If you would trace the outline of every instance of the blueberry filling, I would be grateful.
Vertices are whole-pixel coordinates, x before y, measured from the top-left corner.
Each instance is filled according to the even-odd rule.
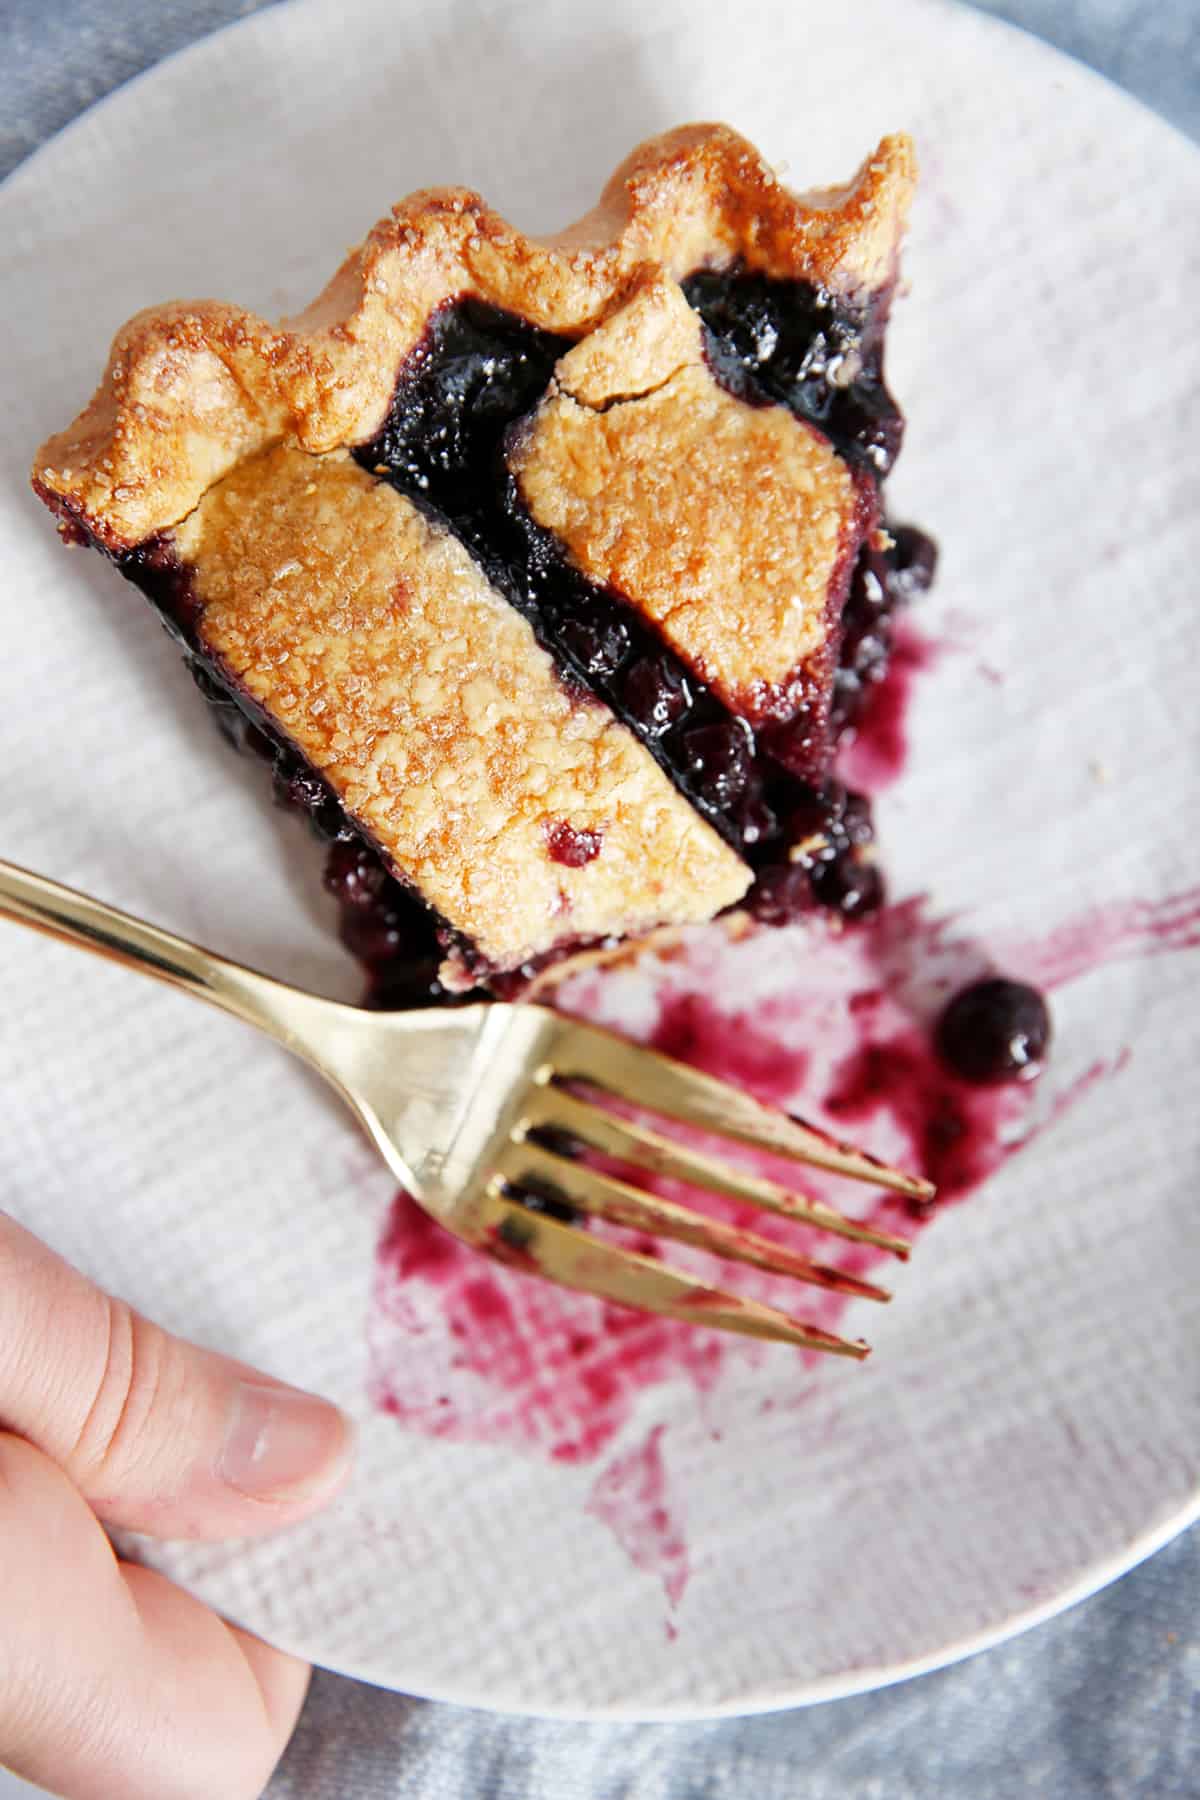
[[[427,503],[438,519],[451,525],[492,577],[507,577],[512,551],[500,501],[498,467],[504,435],[513,421],[529,413],[543,396],[557,362],[574,340],[541,330],[522,319],[472,297],[440,306],[432,315],[424,337],[402,366],[389,414],[378,437],[353,453],[364,468],[384,475],[413,500]]]
[[[823,776],[830,740],[856,724],[870,689],[887,672],[891,610],[929,586],[936,553],[929,539],[907,527],[896,528],[888,552],[865,548],[853,575],[829,720],[817,693],[788,720],[754,729],[723,706],[620,594],[592,583],[572,567],[554,539],[530,519],[503,464],[505,437],[543,396],[556,362],[573,341],[469,298],[440,308],[401,374],[388,418],[376,440],[354,452],[362,467],[385,478],[462,538],[492,581],[527,618],[571,688],[600,697],[629,726],[693,805],[750,864],[756,877],[745,904],[763,922],[782,923],[817,904],[856,919],[883,902],[883,880],[865,852],[873,838],[868,801]],[[123,571],[147,593],[186,650],[189,667],[230,743],[271,763],[277,799],[303,812],[329,848],[325,884],[340,904],[342,940],[369,971],[368,1004],[398,1007],[450,999],[438,975],[448,950],[499,998],[518,993],[541,968],[587,943],[564,945],[517,970],[498,974],[390,870],[385,858],[345,813],[329,785],[206,650],[190,578],[162,540],[151,540],[120,559]],[[883,319],[837,307],[813,289],[735,271],[694,275],[684,288],[705,319],[707,351],[718,380],[756,404],[779,400],[821,427],[847,457],[883,476],[899,446],[899,416],[882,381],[879,350]],[[548,854],[568,867],[583,867],[599,850],[598,835],[561,822],[548,831]]]
[[[754,732],[746,722],[729,712],[636,611],[614,590],[602,588],[574,569],[552,535],[538,526],[521,505],[512,479],[503,475],[494,544],[505,541],[510,556],[502,567],[494,557],[489,572],[498,587],[528,619],[567,683],[601,698],[633,732],[688,801],[725,840],[755,866],[767,855],[762,815],[743,823],[741,799],[751,786],[751,773],[775,819],[786,813],[789,796],[810,779],[819,780],[828,754],[828,736],[809,727],[804,752],[795,758],[766,752],[793,731],[793,720]],[[488,481],[488,471],[481,471],[480,486]]]
[[[334,842],[328,850],[323,883],[340,905],[340,936],[346,947],[367,969],[370,981],[368,1003],[388,1010],[449,999],[438,976],[448,934],[440,931],[433,911],[391,875],[378,852],[359,836]]]
[[[603,840],[603,832],[576,828],[567,821],[560,821],[550,828],[547,834],[547,848],[551,859],[565,867],[577,868],[585,866],[599,854]]]
[[[890,526],[891,546],[885,553],[865,544],[856,565],[842,618],[842,639],[831,704],[830,727],[835,740],[861,722],[872,690],[887,674],[891,656],[895,610],[920,597],[931,585],[936,570],[937,550],[933,540],[911,526]]]
[[[691,804],[753,867],[758,878],[749,902],[764,917],[786,917],[815,903],[834,906],[849,916],[878,904],[883,891],[877,875],[849,875],[839,883],[824,865],[833,859],[866,864],[858,853],[870,841],[870,824],[864,801],[853,837],[826,820],[825,841],[811,852],[796,847],[788,822],[798,811],[821,812],[830,728],[818,692],[792,718],[759,729],[732,715],[659,637],[654,628],[614,589],[603,588],[573,568],[553,537],[534,523],[504,465],[505,440],[547,388],[554,365],[572,341],[470,298],[436,311],[421,344],[401,372],[387,421],[375,439],[355,452],[361,465],[388,480],[457,533],[494,583],[529,621],[572,689],[597,694],[635,733]],[[825,429],[832,421],[859,461],[866,460],[879,475],[899,442],[898,425],[888,427],[888,457],[869,455],[874,420],[900,418],[883,385],[878,348],[881,318],[848,312],[804,284],[780,283],[737,272],[698,275],[685,285],[694,302],[707,308],[711,351],[725,380],[758,401],[781,398]],[[885,671],[889,646],[886,616],[894,597],[888,584],[895,552],[871,552],[870,592],[851,647],[857,660],[848,671],[839,727],[861,711],[861,695]],[[733,369],[741,320],[752,316],[757,371],[753,379]],[[820,341],[805,364],[800,342],[806,332]],[[916,533],[905,551],[906,564],[918,562]],[[836,371],[858,371],[839,387]],[[718,358],[711,344],[729,342]],[[818,405],[818,380],[827,400]]]
[[[722,764],[712,739],[701,739],[703,754],[688,746],[700,731],[728,732],[732,717],[623,596],[594,583],[572,567],[555,539],[530,518],[504,465],[505,435],[537,404],[570,340],[537,330],[521,319],[472,298],[437,309],[424,340],[402,369],[387,422],[375,440],[354,452],[362,467],[382,476],[460,536],[494,584],[527,619],[572,689],[597,695],[632,729],[693,806],[739,852],[749,843],[763,855],[763,815],[754,815],[747,840],[733,803],[748,785],[741,769],[755,754],[754,736],[738,720]],[[764,766],[759,781],[791,781],[783,769]],[[814,743],[814,770],[826,747]]]
[[[683,282],[683,291],[706,325],[706,354],[716,380],[740,398],[756,404],[780,403],[818,427],[847,461],[864,465],[880,480],[891,470],[901,447],[904,419],[884,382],[882,361],[886,297],[856,309],[810,283],[772,278],[737,265],[724,270],[699,270]]]

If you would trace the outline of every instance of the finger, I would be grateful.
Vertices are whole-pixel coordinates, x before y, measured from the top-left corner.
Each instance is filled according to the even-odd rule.
[[[289,1524],[327,1502],[348,1474],[353,1448],[351,1423],[333,1405],[169,1334],[103,1292],[6,1216],[0,1213],[0,1426],[25,1437],[56,1462],[108,1523],[161,1536],[237,1537]]]
[[[22,1439],[0,1432],[0,1762],[25,1778],[80,1800],[257,1800],[294,1727],[310,1675],[307,1666],[231,1628],[156,1572],[119,1562],[93,1513],[56,1464]]]

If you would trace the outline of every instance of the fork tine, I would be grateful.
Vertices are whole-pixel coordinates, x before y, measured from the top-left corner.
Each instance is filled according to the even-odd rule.
[[[470,1239],[501,1261],[542,1276],[557,1284],[641,1311],[647,1311],[686,1322],[861,1360],[869,1354],[869,1346],[861,1340],[846,1340],[815,1326],[807,1325],[772,1307],[708,1286],[674,1268],[528,1210],[491,1187],[476,1203]]]
[[[716,1078],[594,1026],[566,1019],[553,1044],[553,1076],[587,1081],[652,1110],[812,1166],[888,1188],[917,1200],[929,1200],[935,1191],[931,1182],[905,1173],[787,1113],[765,1105]]]
[[[704,1216],[525,1140],[505,1146],[497,1164],[511,1183],[550,1183],[578,1208],[631,1229],[691,1245],[721,1257],[847,1295],[882,1301],[892,1298],[885,1289],[839,1269],[814,1261],[770,1240]]]
[[[687,1182],[771,1212],[889,1252],[906,1261],[912,1248],[908,1240],[852,1220],[823,1202],[771,1183],[588,1103],[564,1089],[548,1083],[531,1091],[521,1120],[526,1129],[547,1126],[570,1133],[594,1149],[651,1172]]]

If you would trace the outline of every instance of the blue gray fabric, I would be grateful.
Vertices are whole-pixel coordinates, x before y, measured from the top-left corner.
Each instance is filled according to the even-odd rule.
[[[1012,1644],[891,1690],[770,1717],[698,1725],[620,1726],[533,1721],[420,1702],[319,1672],[294,1739],[270,1788],[267,1800],[712,1800],[956,1800],[970,1794],[993,1800],[1159,1800],[1200,1795],[1200,1531],[1193,1531],[1105,1592]],[[251,11],[263,0],[0,0],[5,56],[0,86],[0,175],[109,90],[175,49]],[[1200,137],[1200,8],[1187,0],[979,0],[983,9],[1032,30],[1103,71],[1194,136]]]
[[[196,39],[273,2],[269,0],[0,0],[0,39],[5,55],[0,87],[0,177],[84,109],[139,72]],[[1200,137],[1200,8],[1191,0],[973,0],[979,9],[1021,26],[1098,69],[1195,137]]]

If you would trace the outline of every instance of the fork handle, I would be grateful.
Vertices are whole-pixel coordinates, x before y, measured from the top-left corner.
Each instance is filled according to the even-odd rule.
[[[305,1013],[322,1003],[314,997],[204,949],[96,899],[0,859],[0,914],[137,970],[197,996],[270,1034],[301,1055],[308,1055]]]

